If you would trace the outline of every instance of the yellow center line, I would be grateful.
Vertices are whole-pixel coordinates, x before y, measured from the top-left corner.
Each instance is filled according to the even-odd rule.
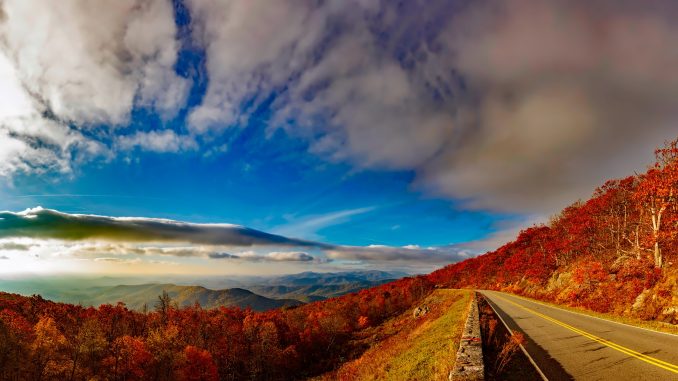
[[[563,327],[588,338],[618,351],[674,373],[678,373],[678,365],[663,361],[625,347],[577,328],[551,317],[538,312],[530,308],[521,305],[499,295],[494,294],[492,295],[503,300],[553,323]]]

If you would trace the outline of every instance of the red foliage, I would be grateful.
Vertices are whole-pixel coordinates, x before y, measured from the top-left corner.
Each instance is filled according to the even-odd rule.
[[[656,163],[644,174],[607,182],[595,192],[592,198],[585,202],[578,202],[566,208],[547,225],[540,225],[522,231],[515,241],[506,244],[495,251],[458,263],[450,265],[429,275],[429,279],[437,284],[452,287],[468,287],[486,289],[500,289],[556,301],[580,305],[600,311],[628,311],[640,293],[647,289],[660,296],[667,292],[657,287],[674,275],[678,250],[678,139],[658,151]],[[656,314],[641,316],[644,318],[656,318]],[[664,317],[670,320],[678,317]]]
[[[178,372],[178,379],[182,381],[213,381],[218,379],[217,368],[213,360],[211,355],[208,351],[192,346],[187,346],[184,350],[183,354],[184,356]]]
[[[434,286],[424,277],[406,278],[357,293],[297,307],[260,313],[234,308],[204,310],[197,306],[181,309],[167,307],[145,314],[132,311],[121,305],[104,305],[96,309],[51,302],[38,297],[29,297],[0,293],[0,379],[32,379],[44,375],[81,379],[143,380],[148,379],[189,380],[294,379],[318,374],[333,368],[361,347],[352,347],[351,340],[355,334],[369,325],[375,325],[408,309],[431,292]]]
[[[145,367],[152,361],[152,356],[147,349],[145,343],[140,339],[125,335],[115,339],[111,346],[110,355],[103,360],[103,365],[108,368],[108,372],[114,379],[133,380],[140,380],[144,379],[145,373]]]

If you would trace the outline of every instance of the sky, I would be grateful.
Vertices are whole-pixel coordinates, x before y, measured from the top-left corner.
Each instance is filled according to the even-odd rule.
[[[478,1],[364,1],[158,0],[76,1],[0,0],[0,211],[0,274],[100,273],[105,274],[268,274],[384,268],[420,273],[491,250],[512,239],[520,229],[545,221],[569,203],[589,197],[603,181],[641,171],[651,162],[653,150],[678,134],[678,6],[673,1],[558,1],[554,0]]]

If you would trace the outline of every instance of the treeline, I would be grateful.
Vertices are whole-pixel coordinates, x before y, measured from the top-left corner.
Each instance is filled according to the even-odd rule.
[[[358,354],[361,349],[350,344],[354,335],[369,326],[379,324],[386,319],[401,313],[430,293],[433,287],[425,277],[403,279],[356,293],[294,308],[280,309],[261,313],[235,308],[203,309],[198,306],[176,309],[167,295],[160,297],[154,311],[147,313],[134,312],[121,304],[89,308],[47,301],[38,296],[27,297],[0,292],[0,380],[280,380],[299,379],[319,374]]]
[[[582,306],[592,310],[678,323],[678,166],[678,141],[672,141],[656,151],[656,161],[645,173],[607,182],[588,201],[576,203],[565,209],[547,224],[532,227],[521,232],[517,239],[490,253],[448,266],[429,275],[433,282],[452,287],[470,287],[503,290],[565,304]]]

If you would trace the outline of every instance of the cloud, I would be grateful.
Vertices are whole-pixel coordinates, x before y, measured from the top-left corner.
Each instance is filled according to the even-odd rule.
[[[226,2],[190,0],[199,37],[206,49],[210,82],[203,104],[194,109],[188,122],[195,133],[212,134],[230,126],[244,124],[261,103],[275,93],[272,125],[311,142],[311,151],[332,160],[351,161],[356,167],[416,170],[418,189],[466,201],[468,207],[514,212],[551,213],[575,199],[588,196],[604,178],[624,175],[648,163],[654,147],[674,137],[678,114],[678,74],[675,18],[678,7],[670,1],[581,2],[526,0],[508,2],[486,1],[462,3],[443,1],[409,2],[405,6],[362,2],[322,3],[243,1]]]
[[[317,259],[305,252],[271,252],[262,255],[251,251],[236,254],[232,254],[221,252],[210,253],[208,256],[212,259],[225,259],[240,260],[256,262],[310,262]]]
[[[150,246],[140,243],[124,243],[81,242],[77,243],[72,243],[66,247],[66,251],[71,254],[80,257],[90,257],[94,255],[128,255],[151,256],[199,257],[204,257],[211,253],[215,250],[213,246],[197,245],[183,246]]]
[[[13,242],[0,242],[0,251],[26,251],[30,250],[33,245],[19,243]]]
[[[159,256],[231,260],[239,262],[276,262],[324,264],[335,261],[381,264],[416,264],[435,265],[456,262],[478,254],[479,250],[473,246],[458,245],[424,248],[414,245],[399,247],[372,245],[364,247],[336,245],[295,239],[263,232],[237,225],[221,224],[195,224],[169,220],[132,217],[111,217],[63,213],[38,207],[17,213],[0,212],[0,238],[17,238],[31,241],[27,243],[10,241],[0,242],[0,248],[31,251],[33,247],[38,247],[44,252],[49,252],[52,258],[69,257],[105,262],[137,263],[128,261],[129,257],[155,257]],[[231,252],[236,247],[251,247],[251,250]],[[312,253],[289,248],[307,248]]]
[[[237,246],[256,246],[321,247],[325,245],[308,241],[294,239],[267,233],[237,225],[223,224],[198,224],[151,218],[113,217],[63,213],[53,210],[38,207],[17,213],[9,212],[0,212],[0,238],[11,237],[23,237],[49,239],[57,239],[69,241],[88,240],[103,240],[125,242],[187,242],[195,244]]]
[[[250,1],[188,0],[187,4],[192,16],[195,36],[206,49],[206,65],[209,75],[209,86],[201,105],[192,110],[188,120],[191,130],[198,133],[217,132],[241,122],[246,115],[241,112],[242,102],[252,97],[255,104],[268,97],[271,90],[284,84],[292,73],[303,68],[325,32],[326,7],[315,7],[309,2],[295,2],[281,1],[271,2],[258,0]]]
[[[317,232],[322,229],[327,227],[345,223],[349,221],[352,217],[364,214],[375,210],[378,207],[365,207],[361,208],[357,208],[337,211],[320,215],[306,216],[302,218],[297,218],[294,216],[288,216],[289,222],[283,226],[273,229],[273,232],[285,235],[292,235],[310,238],[317,238]]]
[[[138,264],[142,262],[143,261],[139,258],[127,259],[129,258],[107,257],[100,257],[93,260],[96,262],[105,262],[121,264],[125,264],[129,265]]]
[[[402,247],[395,247],[376,245],[372,245],[365,247],[341,246],[325,251],[328,258],[336,260],[354,260],[370,262],[403,262],[443,264],[457,262],[468,258],[477,254],[475,251],[459,247],[453,246],[446,247],[424,248],[414,245],[410,245]]]
[[[241,258],[237,255],[235,255],[223,252],[219,252],[215,253],[211,253],[209,254],[209,258],[214,259],[237,259]]]
[[[317,262],[321,260],[303,251],[273,251],[263,254],[253,251],[247,251],[231,254],[225,251],[227,247],[216,245],[165,246],[150,246],[139,243],[112,243],[92,242],[62,243],[62,249],[55,251],[61,255],[72,256],[85,259],[93,258],[95,259],[102,255],[110,255],[103,258],[119,258],[116,256],[165,256],[191,258],[230,259],[251,262]]]
[[[162,131],[138,132],[132,135],[120,136],[117,140],[118,147],[124,150],[130,150],[138,147],[147,151],[165,153],[169,152],[174,153],[199,149],[198,145],[194,138],[189,135],[178,135],[172,130],[164,130]]]
[[[5,0],[0,5],[0,96],[3,104],[0,108],[0,176],[8,176],[18,172],[51,171],[70,172],[73,164],[96,157],[111,155],[98,133],[101,127],[113,130],[128,123],[133,107],[142,107],[154,110],[164,119],[172,118],[185,102],[189,82],[173,72],[179,46],[170,1],[158,0],[145,1],[127,0],[107,2],[94,6],[86,2],[69,0],[54,4],[28,0]],[[94,133],[82,133],[92,129]]]
[[[470,208],[547,214],[578,198],[585,197],[605,178],[625,175],[649,162],[654,147],[674,137],[678,120],[678,45],[673,43],[678,35],[678,5],[670,0],[589,2],[553,0],[482,1],[464,2],[445,0],[396,2],[341,1],[187,0],[193,44],[205,50],[208,85],[199,105],[186,105],[190,82],[174,71],[180,46],[171,1],[120,0],[96,5],[74,0],[50,4],[29,0],[2,1],[0,17],[0,177],[20,172],[70,172],[77,163],[135,149],[176,153],[202,149],[208,157],[225,149],[217,135],[232,127],[246,127],[261,105],[270,109],[270,132],[280,129],[309,143],[310,151],[329,160],[351,162],[355,167],[414,171],[416,189],[461,200]],[[124,131],[135,108],[148,109],[167,121],[189,107],[185,131],[178,133],[162,125],[150,131]]]
[[[270,259],[274,261],[298,261],[302,262],[313,261],[315,258],[307,253],[303,252],[271,252],[266,254],[266,258]]]
[[[676,4],[668,1],[630,2],[521,1],[509,2],[478,2],[458,14],[438,38],[443,47],[441,56],[465,77],[465,85],[475,93],[476,105],[462,105],[472,128],[464,127],[464,140],[443,150],[421,171],[420,182],[448,196],[469,199],[471,206],[513,211],[551,212],[579,198],[588,196],[605,178],[621,176],[642,168],[650,159],[654,148],[665,140],[676,138],[678,83],[678,47],[671,43],[678,35],[678,27],[671,21],[678,13]]]
[[[60,119],[80,124],[97,123],[123,124],[128,120],[130,112],[135,103],[154,108],[169,117],[185,101],[186,81],[173,71],[178,49],[173,12],[170,2],[162,0],[143,1],[125,0],[105,3],[94,6],[86,2],[71,0],[55,5],[37,1],[9,0],[2,3],[3,18],[0,30],[3,37],[3,50],[11,57],[22,85]]]

